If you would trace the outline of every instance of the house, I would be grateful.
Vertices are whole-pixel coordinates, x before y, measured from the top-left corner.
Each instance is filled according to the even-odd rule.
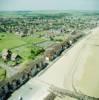
[[[5,62],[6,61],[10,60],[12,52],[8,49],[4,49],[2,52],[2,58]]]
[[[54,44],[47,48],[49,49],[46,49],[45,54],[45,60],[48,62],[54,59],[58,56],[59,56],[62,50],[62,47],[60,43],[56,43]]]
[[[46,63],[47,63],[52,60],[54,59],[54,49],[52,48],[48,48],[45,52],[45,59]]]
[[[20,62],[21,58],[18,54],[14,53],[12,53],[11,57],[11,61],[18,63]]]

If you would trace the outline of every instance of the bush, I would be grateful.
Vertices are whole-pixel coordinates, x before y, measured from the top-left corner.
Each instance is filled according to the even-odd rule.
[[[0,81],[5,79],[6,77],[6,70],[0,67]]]
[[[31,49],[31,53],[29,57],[27,58],[33,59],[37,56],[45,51],[43,48],[39,47],[34,47]]]
[[[45,51],[43,50],[45,49],[38,47],[33,47],[35,48],[31,49],[31,54],[35,55],[36,56]]]

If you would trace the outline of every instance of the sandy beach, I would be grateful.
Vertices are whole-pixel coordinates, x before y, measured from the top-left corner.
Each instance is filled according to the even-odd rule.
[[[50,84],[52,84],[61,88],[64,88],[69,90],[73,90],[73,86],[79,91],[88,95],[91,96],[99,97],[99,77],[98,79],[99,73],[99,60],[98,62],[99,56],[99,28],[96,28],[92,30],[92,33],[81,40],[77,43],[66,53],[56,62],[45,72],[42,75],[38,76],[38,79]]]
[[[24,100],[32,100],[43,100],[43,99],[48,93],[48,89],[50,85],[53,85],[64,89],[71,90],[73,91],[73,87],[75,87],[77,91],[79,91],[85,94],[90,96],[99,97],[99,77],[98,79],[99,73],[99,28],[96,28],[92,30],[92,33],[91,33],[87,36],[83,38],[71,47],[68,51],[63,53],[61,57],[59,57],[56,61],[52,62],[52,63],[46,71],[46,69],[42,71],[35,77],[30,80],[24,85],[12,94],[12,96],[8,99],[11,100],[18,100],[18,96],[22,96]],[[54,100],[76,100],[69,97],[67,97],[63,99],[57,98]]]

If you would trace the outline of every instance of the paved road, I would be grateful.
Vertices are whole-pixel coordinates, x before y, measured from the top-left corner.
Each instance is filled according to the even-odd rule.
[[[24,98],[22,100],[44,100],[41,98],[44,98],[49,92],[48,93],[48,88],[49,86],[35,79],[32,79],[29,81],[18,90],[14,93],[11,95],[13,96],[8,99],[11,100],[21,100],[19,98],[22,97]]]
[[[48,91],[48,85],[46,88],[47,83],[50,84],[57,86],[61,88],[70,89],[68,90],[73,90],[73,85],[79,91],[80,91],[88,95],[92,96],[99,97],[99,77],[98,79],[99,73],[99,60],[98,62],[99,56],[99,36],[98,31],[99,33],[99,28],[98,28],[94,30],[93,30],[92,34],[89,35],[81,40],[72,47],[67,53],[63,54],[63,56],[57,61],[45,71],[43,71],[38,75],[34,78],[32,79],[18,90],[14,93],[13,93],[11,98],[8,99],[11,100],[18,100],[18,98],[21,94],[22,95],[24,99],[23,100],[43,100],[44,95],[47,95],[42,91]],[[30,88],[28,87],[32,87],[32,91],[28,89]],[[40,81],[40,85],[39,83]],[[41,85],[42,84],[44,85]],[[36,96],[36,99],[35,98]]]

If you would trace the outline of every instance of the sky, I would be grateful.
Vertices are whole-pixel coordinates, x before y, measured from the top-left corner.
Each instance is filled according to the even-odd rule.
[[[99,10],[99,0],[0,0],[0,11],[4,11],[5,10],[9,11],[24,10]]]

